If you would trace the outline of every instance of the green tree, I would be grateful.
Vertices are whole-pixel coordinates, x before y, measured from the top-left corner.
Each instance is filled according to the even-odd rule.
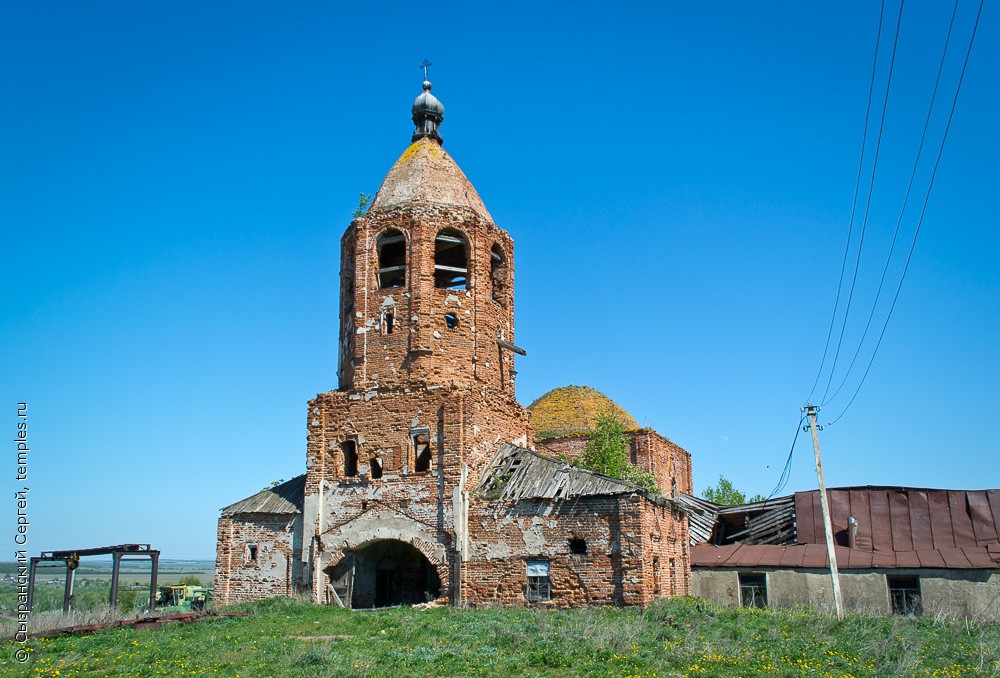
[[[197,576],[193,575],[188,575],[180,579],[179,584],[186,586],[202,586],[202,581]]]
[[[353,213],[353,218],[358,218],[364,216],[367,208],[371,201],[372,196],[363,192],[360,194],[358,207]]]
[[[732,483],[721,474],[718,483],[713,487],[708,487],[703,491],[702,496],[709,501],[719,505],[738,505],[766,500],[762,495],[755,495],[748,500],[745,493],[734,487]]]
[[[589,434],[584,454],[575,460],[575,465],[626,481],[658,495],[661,491],[657,485],[655,476],[640,469],[629,461],[628,456],[630,444],[626,431],[626,424],[612,409],[608,408],[599,413]]]

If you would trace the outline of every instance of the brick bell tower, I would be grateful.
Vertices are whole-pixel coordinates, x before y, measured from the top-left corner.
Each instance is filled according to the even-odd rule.
[[[431,83],[426,81],[412,108],[415,127],[411,145],[391,168],[366,215],[353,221],[342,238],[339,388],[345,391],[439,386],[484,388],[514,395],[514,361],[513,270],[513,241],[507,232],[497,226],[471,183],[445,150],[438,129],[445,108],[431,92]]]
[[[462,602],[462,564],[468,557],[470,492],[485,465],[504,441],[526,445],[532,439],[527,411],[514,399],[514,355],[525,353],[514,344],[513,240],[496,224],[471,183],[444,148],[439,129],[445,109],[425,80],[411,111],[415,127],[410,144],[389,171],[366,214],[351,222],[341,240],[338,390],[318,394],[309,404],[307,466],[303,514],[302,583],[318,602],[340,601],[349,606],[421,601],[431,594]]]

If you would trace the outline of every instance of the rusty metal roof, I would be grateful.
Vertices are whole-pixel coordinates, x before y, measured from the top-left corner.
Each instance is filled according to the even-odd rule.
[[[306,475],[302,474],[290,480],[273,487],[264,489],[253,495],[221,509],[223,516],[232,516],[238,514],[258,513],[275,514],[296,514],[302,511]]]
[[[863,550],[898,552],[977,547],[1000,543],[1000,490],[948,490],[872,486],[828,490],[833,531],[839,544],[847,546],[848,517],[858,520],[855,548]],[[824,543],[823,524],[818,490],[795,493],[796,524],[799,543]]]
[[[866,486],[829,489],[828,494],[839,567],[843,569],[903,568],[1000,569],[1000,490],[946,490],[918,488]],[[692,547],[692,565],[696,567],[777,567],[828,568],[819,491],[799,492],[785,500],[794,500],[794,512],[783,513],[784,529],[792,531],[794,543],[787,545],[768,544],[754,536],[754,522],[763,518],[758,505],[719,508],[718,521],[743,515],[747,530],[729,536],[737,542],[720,545],[700,544]],[[853,548],[848,548],[848,518],[858,521]],[[773,519],[767,527],[772,532],[776,529]]]

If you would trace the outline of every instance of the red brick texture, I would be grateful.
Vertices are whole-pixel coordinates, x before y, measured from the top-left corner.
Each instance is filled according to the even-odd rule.
[[[294,593],[301,581],[301,563],[299,557],[301,534],[301,517],[292,515],[245,514],[234,517],[221,517],[218,524],[217,558],[214,591],[216,602],[223,605]],[[251,559],[251,547],[257,551]]]
[[[504,395],[466,389],[421,389],[411,391],[379,392],[366,399],[365,395],[337,392],[320,394],[310,403],[307,463],[305,527],[314,544],[314,599],[322,600],[326,582],[324,573],[342,559],[346,553],[365,544],[365,529],[377,529],[374,539],[392,539],[410,544],[425,554],[436,567],[449,599],[459,594],[450,589],[456,544],[455,525],[456,494],[473,487],[500,440],[527,440],[530,435],[526,410]],[[427,471],[416,471],[416,451],[413,431],[427,430],[432,459]],[[352,440],[358,456],[358,474],[346,477],[342,442]],[[381,478],[373,478],[373,459],[381,468]]]
[[[358,390],[408,388],[433,385],[489,387],[512,396],[514,391],[513,354],[497,345],[497,338],[514,344],[513,311],[513,242],[507,233],[469,209],[431,205],[410,205],[355,219],[342,238],[340,390]],[[448,289],[435,287],[435,240],[439,233],[447,229],[465,236],[469,275],[467,289]],[[379,290],[378,237],[390,229],[400,232],[406,240],[406,274],[404,286]],[[493,248],[500,252],[501,262],[494,268]],[[445,314],[453,314],[457,321],[451,328]],[[389,312],[393,317],[391,332],[385,318]]]
[[[549,560],[552,598],[544,604],[562,607],[595,604],[637,605],[650,603],[657,596],[686,595],[690,593],[690,573],[686,516],[661,502],[654,502],[636,494],[579,498],[565,501],[524,500],[506,505],[494,502],[476,505],[469,520],[472,534],[472,557],[463,566],[463,601],[470,605],[493,604],[526,604],[526,562],[535,559]],[[579,552],[573,553],[571,540],[575,541]]]

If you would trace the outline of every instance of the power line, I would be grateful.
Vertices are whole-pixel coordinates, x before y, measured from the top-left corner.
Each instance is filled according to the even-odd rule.
[[[878,134],[865,208],[858,248],[852,280],[837,346],[826,387],[824,391],[822,404],[826,404],[829,390],[832,382],[843,341],[859,270],[874,184],[883,133],[888,101],[898,44],[901,22],[905,0],[901,0],[893,44],[889,70],[887,78]]]
[[[980,0],[979,7],[953,100],[944,132],[925,196],[916,228],[898,286],[871,358],[858,386],[845,408],[830,424],[835,423],[841,419],[853,403],[861,389],[868,375],[880,346],[900,293],[915,247],[925,214],[937,171],[942,157],[945,144],[951,125],[979,24],[983,7],[985,0]]]
[[[784,489],[790,478],[791,463],[794,450],[798,435],[802,427],[802,422],[807,418],[804,414],[797,423],[795,432],[784,468],[777,484],[765,501],[769,500]]]
[[[853,229],[864,159],[875,79],[878,53],[880,45],[885,6],[885,0],[882,0],[875,48],[873,56],[872,68],[861,148],[855,187],[852,202],[852,211],[849,223],[849,227],[835,301],[822,358],[821,363],[806,401],[811,399],[822,374],[827,356],[842,289]]]
[[[935,103],[959,4],[959,0],[955,0],[954,6],[929,106],[915,160],[900,212],[895,227],[889,250],[869,316],[857,348],[846,371],[842,380],[828,402],[835,399],[846,383],[859,355],[870,328],[891,262],[903,218],[915,179],[926,138]]]

